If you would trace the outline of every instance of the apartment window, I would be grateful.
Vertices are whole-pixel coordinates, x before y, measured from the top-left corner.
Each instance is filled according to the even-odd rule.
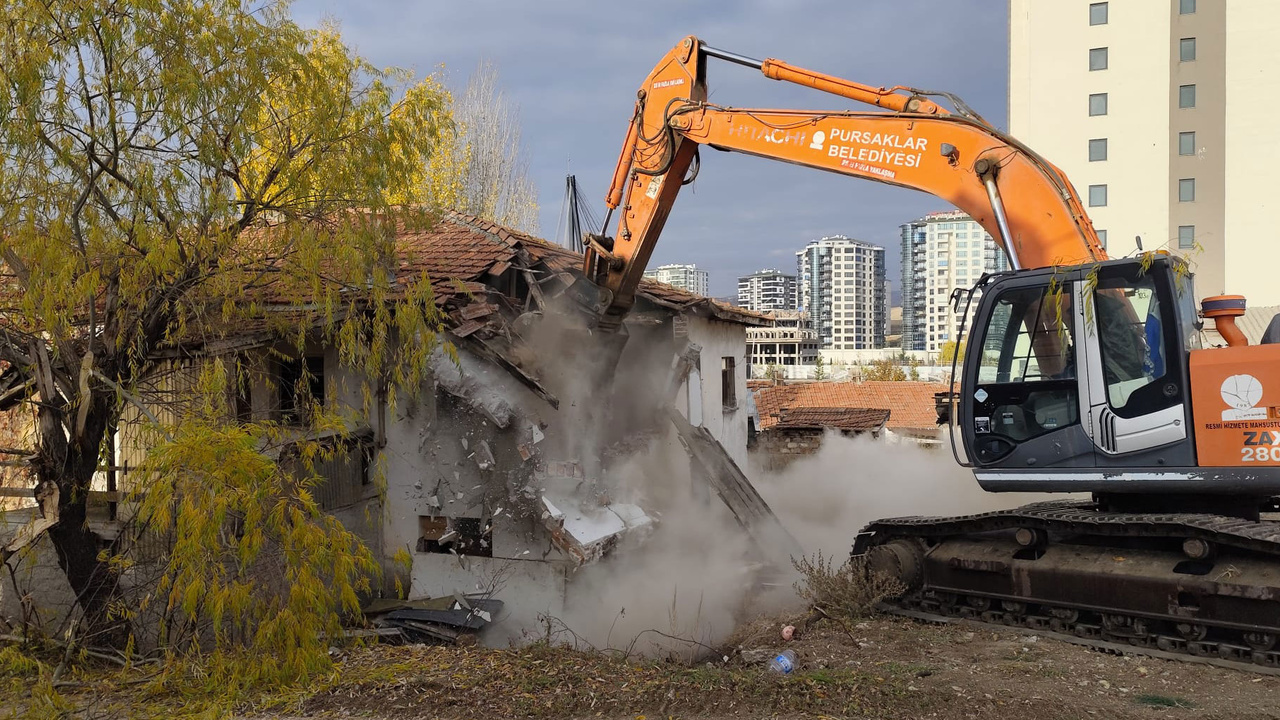
[[[1090,185],[1088,188],[1088,203],[1090,207],[1103,207],[1107,206],[1107,185],[1102,184],[1098,185]]]
[[[1091,26],[1108,24],[1108,2],[1099,2],[1089,4],[1089,23]]]
[[[1180,14],[1192,14],[1196,12],[1196,0],[1180,0],[1179,9]]]
[[[1089,71],[1095,71],[1104,70],[1108,68],[1108,48],[1104,47],[1100,48],[1094,48],[1089,50]]]
[[[1194,108],[1196,105],[1196,87],[1193,83],[1189,85],[1183,85],[1179,87],[1179,108]]]
[[[1107,230],[1096,230],[1097,235],[1101,246],[1103,250],[1107,249]]]
[[[1186,156],[1190,156],[1195,154],[1195,132],[1180,132],[1178,140],[1179,155]]]
[[[1193,202],[1195,199],[1195,178],[1185,178],[1178,181],[1178,192],[1179,202]]]
[[[1088,95],[1089,105],[1089,116],[1105,116],[1108,112],[1108,93],[1097,93]]]
[[[1196,40],[1193,36],[1192,38],[1184,38],[1180,39],[1179,50],[1179,58],[1181,62],[1188,62],[1196,60]]]
[[[736,410],[737,406],[736,395],[736,359],[732,356],[722,357],[722,405],[725,410]]]
[[[1090,162],[1101,161],[1107,160],[1107,151],[1108,147],[1106,137],[1099,139],[1090,139],[1088,142],[1088,158]]]
[[[1180,249],[1190,249],[1195,247],[1195,225],[1184,225],[1178,227],[1178,245]]]

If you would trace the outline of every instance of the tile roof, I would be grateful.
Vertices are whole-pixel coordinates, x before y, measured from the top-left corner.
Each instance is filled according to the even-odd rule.
[[[884,427],[891,414],[888,409],[840,407],[790,407],[782,409],[773,427],[777,429],[810,429],[831,428],[855,431],[877,431]]]
[[[518,312],[526,298],[510,296],[514,288],[498,279],[513,267],[531,268],[534,273],[579,275],[583,256],[558,245],[466,214],[450,211],[437,218],[404,218],[393,235],[397,260],[396,279],[402,288],[426,274],[430,279],[435,302],[450,317],[454,329],[468,334],[491,322],[478,316],[500,317],[499,306]],[[250,291],[268,309],[261,317],[237,319],[233,328],[211,325],[202,337],[202,344],[233,349],[262,342],[281,329],[297,327],[294,313],[300,288],[272,280]],[[644,279],[636,292],[641,301],[673,311],[694,313],[744,325],[763,325],[769,322],[757,313],[720,305],[710,299]],[[489,312],[466,314],[461,309],[483,307]],[[311,317],[304,311],[300,317]]]
[[[814,382],[784,385],[756,390],[755,400],[760,419],[760,430],[767,429],[778,422],[784,410],[791,408],[871,408],[889,410],[890,414],[886,426],[890,429],[933,430],[938,423],[934,394],[947,390],[946,384],[921,382],[868,381],[860,383],[850,382]]]
[[[445,296],[452,294],[449,288],[459,282],[476,282],[494,265],[512,259],[516,253],[516,246],[504,242],[498,237],[456,220],[454,216],[448,216],[427,229],[398,232],[395,239],[399,258],[398,277],[409,278],[425,273],[432,279],[432,285]]]
[[[421,231],[403,232],[397,236],[397,246],[401,256],[401,274],[406,277],[428,272],[441,302],[458,293],[450,288],[456,281],[479,282],[490,268],[503,262],[509,262],[523,250],[535,261],[542,262],[555,271],[576,272],[583,260],[580,254],[538,238],[463,213],[449,212],[434,226]],[[646,300],[670,309],[700,311],[723,320],[751,325],[771,324],[764,315],[716,301],[645,278],[639,285],[638,294]]]
[[[760,430],[766,429],[776,422],[783,408],[790,406],[798,395],[802,386],[809,383],[798,383],[794,384],[771,385],[754,391],[754,398],[760,421]]]

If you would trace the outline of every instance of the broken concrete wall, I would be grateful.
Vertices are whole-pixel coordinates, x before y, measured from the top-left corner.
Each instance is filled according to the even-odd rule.
[[[428,555],[415,555],[410,598],[447,597],[454,594],[483,594],[502,599],[515,621],[507,624],[517,632],[534,628],[540,615],[558,617],[562,615],[569,573],[563,564],[543,561],[539,558],[531,560],[493,557],[467,557],[460,561],[458,557],[438,554]],[[508,618],[493,618],[498,622]]]
[[[477,592],[476,587],[491,585],[489,575],[505,560],[522,563],[509,573],[519,595],[536,591],[522,586],[525,580],[537,575],[539,584],[545,571],[523,567],[532,561],[562,560],[539,521],[533,498],[522,494],[532,478],[534,465],[531,453],[544,441],[539,418],[532,410],[545,402],[460,346],[457,366],[442,354],[433,365],[434,376],[417,397],[400,403],[388,420],[385,446],[379,453],[386,485],[385,542],[387,557],[405,550],[413,560],[408,586],[415,597]]]
[[[757,435],[755,446],[751,449],[750,454],[760,468],[770,471],[782,470],[799,458],[815,454],[821,449],[825,433],[824,429],[786,429],[772,428]]]
[[[745,326],[696,316],[687,316],[686,329],[688,340],[701,347],[699,367],[681,390],[679,408],[692,424],[704,426],[723,445],[735,462],[742,466],[746,465],[749,409],[746,384],[747,380]],[[732,373],[726,378],[725,367],[732,364]],[[725,381],[731,384],[730,392],[725,392]]]

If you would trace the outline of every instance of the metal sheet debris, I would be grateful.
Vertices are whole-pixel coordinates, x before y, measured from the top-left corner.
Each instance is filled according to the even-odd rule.
[[[377,628],[397,628],[405,638],[412,642],[436,642],[459,643],[468,641],[502,613],[504,605],[502,600],[488,597],[456,595],[449,597],[377,604],[366,608],[365,615],[371,619]]]

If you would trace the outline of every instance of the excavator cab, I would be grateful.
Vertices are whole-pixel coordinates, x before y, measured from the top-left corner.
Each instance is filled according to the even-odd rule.
[[[1107,468],[1185,467],[1197,465],[1189,397],[1188,352],[1199,345],[1190,276],[1180,261],[1163,255],[1063,268],[1051,268],[994,275],[980,281],[972,294],[979,297],[966,352],[958,411],[965,451],[981,485],[988,490],[1112,491]]]

